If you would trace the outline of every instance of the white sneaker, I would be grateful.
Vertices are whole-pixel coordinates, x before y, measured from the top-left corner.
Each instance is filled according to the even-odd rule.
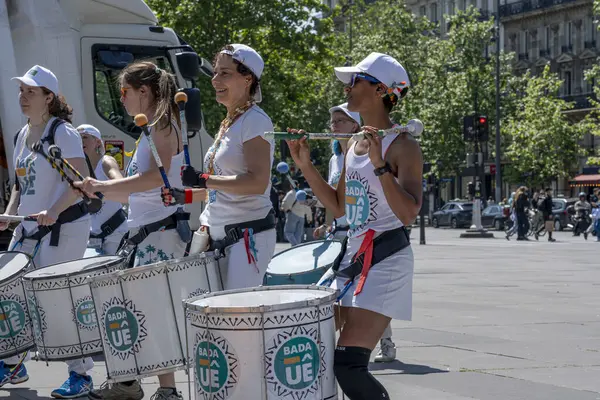
[[[375,356],[374,362],[393,362],[396,358],[396,348],[394,342],[389,338],[385,338],[380,340],[380,350],[376,357]]]

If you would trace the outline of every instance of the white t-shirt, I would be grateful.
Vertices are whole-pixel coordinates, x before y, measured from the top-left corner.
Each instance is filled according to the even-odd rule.
[[[268,115],[258,106],[254,105],[236,120],[232,126],[226,131],[214,158],[214,170],[213,175],[229,176],[242,174],[247,172],[243,152],[243,144],[248,141],[257,137],[264,137],[265,132],[273,131],[273,124]],[[215,190],[209,190],[208,203],[200,218],[200,224],[209,226],[219,227],[235,223],[256,220],[266,217],[272,206],[270,199],[270,191],[271,185],[270,180],[264,193],[259,195],[237,195]],[[204,161],[204,168],[208,173],[209,162],[215,150],[214,143],[207,152]],[[270,146],[269,165],[273,166],[274,140],[268,140]]]
[[[101,227],[107,221],[119,210],[123,208],[123,205],[119,202],[103,199],[101,209],[96,213],[91,215],[91,233],[95,234],[99,234],[102,232]],[[104,171],[103,164],[103,157],[97,164],[95,168],[95,175],[97,180],[102,181],[108,181],[109,179]],[[114,232],[124,233],[127,232],[128,228],[127,223],[123,222]]]
[[[177,206],[171,206],[165,207],[161,198],[161,186],[143,192],[133,193],[129,195],[128,228],[135,228],[162,220],[177,211]],[[145,172],[157,167],[152,162],[154,159],[146,136],[144,134],[127,168],[126,173],[128,177],[136,174]],[[181,177],[181,168],[183,164],[183,155],[181,140],[179,140],[179,153],[172,157],[170,166],[167,177],[172,188],[183,188]],[[172,134],[179,134],[179,130],[174,128]]]
[[[19,133],[13,156],[16,174],[19,182],[20,200],[17,215],[25,216],[41,212],[50,208],[56,203],[69,187],[68,182],[62,179],[60,173],[54,169],[44,157],[30,150],[26,145],[26,139],[29,127],[25,125]],[[57,127],[54,138],[54,142],[61,150],[64,159],[76,158],[85,158],[81,138],[79,134],[71,124],[65,122]],[[37,229],[37,223],[33,221],[23,221],[22,225],[26,232],[31,233]],[[48,122],[41,138],[46,138],[53,121],[57,118],[53,117]],[[49,145],[44,141],[44,149],[47,154]],[[73,204],[82,200],[76,199]],[[88,214],[81,218],[89,218]]]

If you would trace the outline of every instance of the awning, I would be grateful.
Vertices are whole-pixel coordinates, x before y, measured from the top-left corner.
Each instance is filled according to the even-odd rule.
[[[577,176],[569,182],[571,187],[591,187],[600,186],[600,174],[592,174],[586,175],[582,174]]]

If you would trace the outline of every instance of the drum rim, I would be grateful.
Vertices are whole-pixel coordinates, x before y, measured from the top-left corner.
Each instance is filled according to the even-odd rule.
[[[176,258],[146,265],[123,269],[111,273],[88,278],[88,283],[106,280],[110,280],[116,277],[121,277],[134,274],[143,273],[157,268],[185,262],[195,261],[195,259],[212,258],[208,256],[215,253],[213,252],[203,252],[190,255],[185,257]]]
[[[56,263],[42,268],[36,269],[26,274],[22,277],[23,280],[32,281],[55,280],[70,277],[83,275],[83,273],[87,274],[90,272],[95,271],[101,268],[109,268],[124,262],[126,260],[122,257],[111,255],[98,255],[100,256],[72,260],[60,263]],[[47,268],[52,267],[57,265],[69,263],[75,261],[93,260],[99,258],[116,258],[117,258],[108,263],[102,264],[96,267],[82,271],[71,273],[66,273],[49,276],[28,276],[32,273],[42,271]]]
[[[209,293],[191,298],[182,301],[183,305],[185,311],[189,310],[206,315],[211,314],[230,314],[263,313],[281,311],[292,309],[297,309],[300,304],[304,307],[321,306],[326,304],[335,302],[338,295],[338,290],[326,286],[308,285],[279,285],[277,286],[260,286],[248,288],[234,289]],[[225,306],[221,307],[201,306],[193,304],[196,301],[204,299],[232,294],[245,293],[260,291],[301,290],[307,290],[305,289],[316,290],[329,293],[329,295],[317,299],[301,300],[295,302],[265,306],[249,307],[239,307]]]
[[[0,252],[0,255],[5,254],[15,253],[25,255],[28,261],[28,262],[23,268],[14,274],[11,275],[1,280],[0,281],[0,285],[2,285],[11,281],[15,279],[16,276],[26,268],[32,264],[33,264],[34,270],[36,270],[35,265],[33,261],[33,258],[28,254],[24,252],[18,251],[13,251],[15,250],[11,251],[4,251]],[[4,267],[0,267],[0,268],[0,269]]]

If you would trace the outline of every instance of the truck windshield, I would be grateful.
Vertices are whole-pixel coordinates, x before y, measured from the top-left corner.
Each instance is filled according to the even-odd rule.
[[[136,139],[140,136],[141,130],[134,123],[132,117],[128,115],[120,100],[120,89],[118,78],[121,71],[126,65],[136,61],[150,61],[173,74],[173,69],[165,48],[145,46],[132,46],[96,45],[92,48],[94,72],[95,107],[100,116],[119,129]]]

